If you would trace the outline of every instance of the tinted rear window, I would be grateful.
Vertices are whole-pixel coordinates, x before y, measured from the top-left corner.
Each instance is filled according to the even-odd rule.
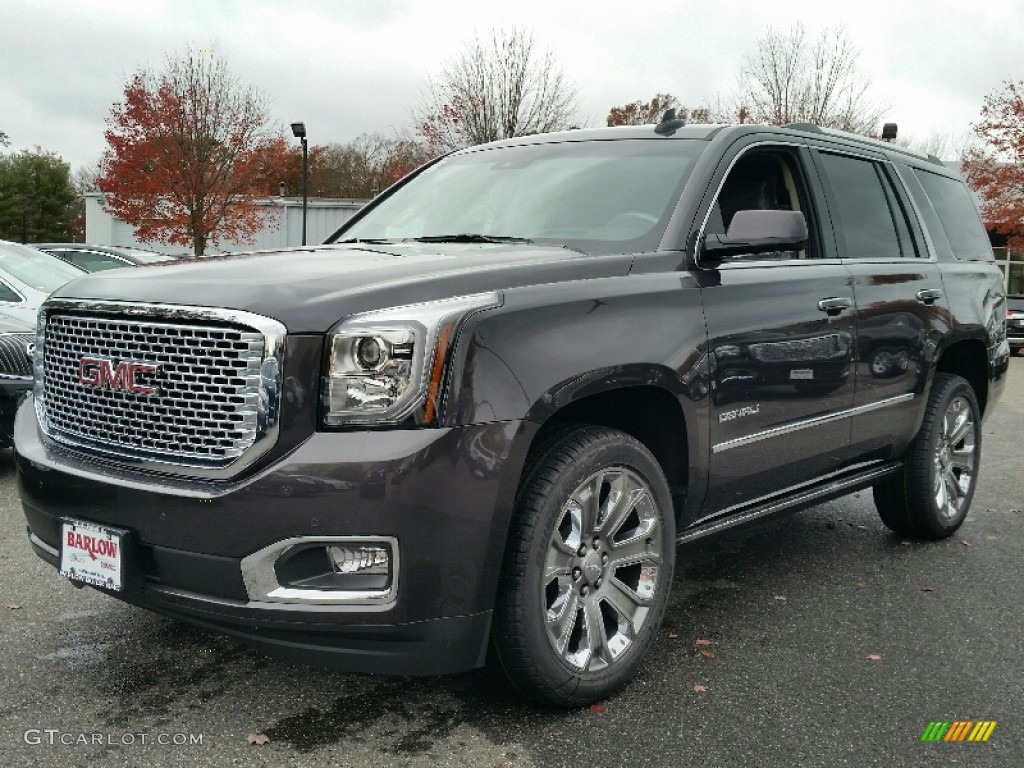
[[[1007,296],[1007,309],[1015,311],[1024,311],[1024,296]]]
[[[831,185],[841,229],[840,235],[844,240],[846,248],[843,255],[847,258],[899,258],[902,254],[901,245],[888,199],[874,162],[866,160],[823,152],[820,156]]]
[[[926,192],[939,218],[942,227],[956,257],[962,259],[978,259],[993,260],[992,248],[974,203],[966,186],[957,180],[918,169],[913,170]]]

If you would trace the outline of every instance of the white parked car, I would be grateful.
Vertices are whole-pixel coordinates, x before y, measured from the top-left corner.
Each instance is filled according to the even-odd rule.
[[[0,314],[14,318],[34,328],[39,307],[49,294],[71,280],[84,274],[84,272],[57,258],[31,247],[7,241],[0,240]]]

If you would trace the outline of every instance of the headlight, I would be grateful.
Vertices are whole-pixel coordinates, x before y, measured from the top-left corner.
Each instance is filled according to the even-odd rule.
[[[425,423],[433,420],[440,395],[446,355],[462,322],[474,312],[500,305],[500,297],[493,292],[433,302],[397,307],[355,315],[343,320],[328,337],[328,355],[323,393],[326,424],[333,425],[399,422],[423,406]]]

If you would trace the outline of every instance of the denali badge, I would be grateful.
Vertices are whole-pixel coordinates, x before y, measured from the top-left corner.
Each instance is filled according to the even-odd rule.
[[[722,423],[743,417],[758,414],[760,410],[760,404],[755,404],[751,406],[747,406],[737,409],[720,413],[719,416],[719,422]]]
[[[85,357],[79,361],[78,379],[83,386],[115,389],[119,389],[141,395],[157,395],[157,389],[136,382],[136,376],[140,373],[155,373],[159,368],[153,364],[121,361],[115,366],[111,360]]]

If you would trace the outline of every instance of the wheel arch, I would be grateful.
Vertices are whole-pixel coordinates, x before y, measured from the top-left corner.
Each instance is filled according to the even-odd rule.
[[[552,413],[543,423],[535,441],[549,430],[572,424],[608,427],[619,430],[637,439],[650,450],[661,467],[672,492],[677,522],[682,499],[689,484],[689,453],[686,420],[678,399],[666,389],[649,385],[636,385],[610,389],[580,397]]]
[[[973,339],[966,339],[954,343],[943,351],[935,367],[935,373],[945,373],[958,375],[968,381],[975,393],[981,413],[985,415],[988,401],[989,369],[988,358],[984,342]]]

